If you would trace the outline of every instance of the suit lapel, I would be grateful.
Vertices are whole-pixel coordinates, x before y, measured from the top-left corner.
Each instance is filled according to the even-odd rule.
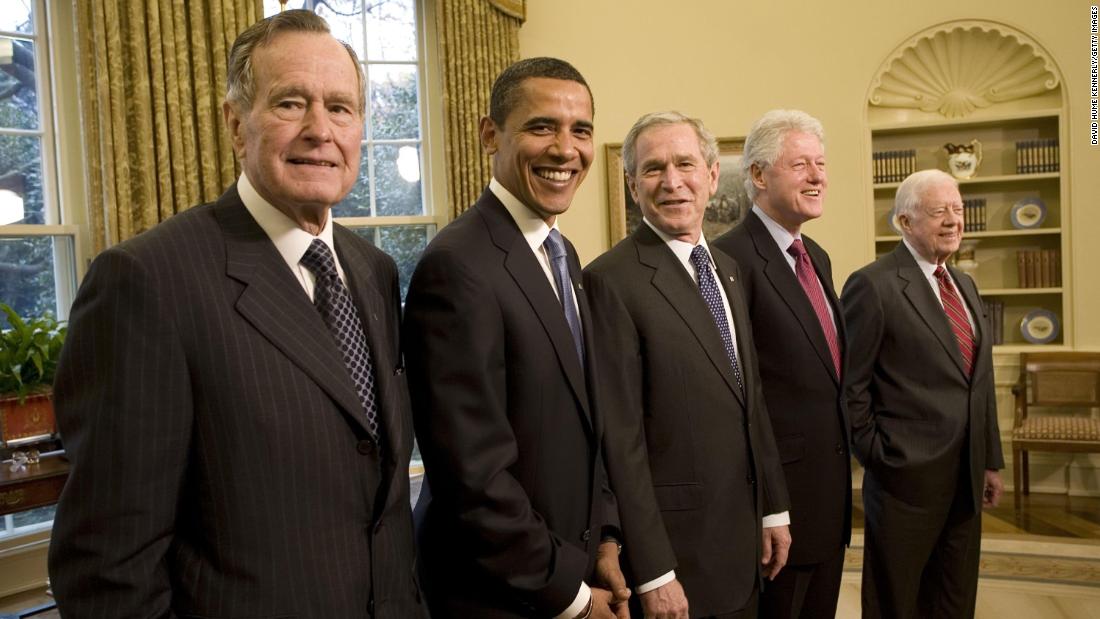
[[[247,211],[233,186],[220,198],[215,212],[223,231],[227,256],[227,275],[246,285],[236,304],[237,311],[290,360],[315,381],[345,412],[347,418],[367,433],[361,405],[352,381],[320,315],[313,306],[271,241]]]
[[[547,334],[555,351],[557,359],[589,423],[592,419],[584,372],[559,300],[537,259],[505,207],[490,191],[486,190],[474,207],[485,221],[494,244],[506,254],[504,266],[527,299]],[[574,292],[580,306],[583,292],[576,289],[576,284],[581,281],[579,276],[573,276]],[[587,315],[586,305],[582,305],[582,317]],[[576,259],[571,252],[571,261]]]
[[[631,235],[638,252],[639,262],[655,270],[651,282],[683,320],[695,336],[703,350],[741,404],[745,405],[744,397],[734,375],[732,366],[717,326],[696,284],[665,242],[644,223]],[[728,275],[719,272],[719,278],[725,287]],[[727,296],[732,306],[734,300],[727,287]],[[735,329],[740,333],[741,326],[735,319]]]
[[[909,250],[904,243],[900,243],[893,253],[898,266],[897,276],[903,281],[903,293],[916,310],[918,314],[935,336],[960,373],[965,376],[962,356],[942,305]]]
[[[750,212],[745,224],[753,241],[757,254],[765,264],[763,271],[766,278],[795,317],[819,358],[835,382],[839,380],[821,325],[811,303],[792,269],[765,225],[755,213]],[[811,254],[811,261],[820,280],[825,281],[818,269],[816,258]],[[833,304],[834,315],[839,315],[835,302]],[[835,299],[835,293],[830,295]]]

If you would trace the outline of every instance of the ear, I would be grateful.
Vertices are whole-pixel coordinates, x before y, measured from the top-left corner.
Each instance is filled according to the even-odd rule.
[[[912,219],[910,215],[906,214],[899,214],[898,217],[898,222],[903,232],[908,233],[912,233]]]
[[[245,150],[244,146],[245,142],[242,132],[243,119],[238,113],[236,106],[228,101],[223,101],[222,108],[224,121],[229,132],[235,154],[239,160],[243,160],[245,156]]]
[[[714,196],[717,192],[718,184],[720,176],[720,166],[719,161],[716,160],[711,166],[708,172],[710,178],[709,183],[710,196]]]
[[[634,177],[630,175],[626,175],[626,182],[628,189],[635,204],[640,205],[636,184]]]
[[[753,163],[750,168],[750,173],[753,185],[759,190],[766,190],[766,182],[763,176],[763,169],[757,163]]]
[[[479,122],[479,135],[483,148],[487,154],[494,155],[498,150],[498,135],[500,131],[493,120],[487,116],[483,116]]]

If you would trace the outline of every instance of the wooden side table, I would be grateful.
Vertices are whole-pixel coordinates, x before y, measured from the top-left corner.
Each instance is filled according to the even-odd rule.
[[[11,461],[0,463],[0,516],[56,503],[69,474],[70,463],[58,453],[42,456],[38,463],[26,465],[21,471],[11,472]]]

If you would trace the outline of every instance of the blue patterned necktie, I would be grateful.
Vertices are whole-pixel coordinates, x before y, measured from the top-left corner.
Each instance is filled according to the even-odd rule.
[[[722,302],[717,283],[712,274],[710,257],[705,247],[698,245],[692,249],[690,260],[696,270],[700,292],[709,309],[721,336],[726,351],[732,365],[737,384],[743,395],[744,391],[743,380],[733,342],[730,328]]]
[[[566,250],[562,236],[557,229],[552,229],[543,244],[550,258],[552,269],[559,293],[564,312],[582,367],[585,359],[582,328],[573,294],[573,288],[568,270]]]
[[[366,425],[376,444],[379,439],[379,427],[375,389],[373,363],[361,321],[348,290],[339,277],[332,254],[327,245],[321,239],[314,239],[302,258],[299,262],[313,273],[316,279],[314,294],[314,304],[328,327],[340,351],[346,367],[352,379],[366,415]]]

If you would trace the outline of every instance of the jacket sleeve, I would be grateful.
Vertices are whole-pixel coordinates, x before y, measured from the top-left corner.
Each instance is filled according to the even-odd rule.
[[[165,558],[171,544],[190,443],[192,408],[189,375],[182,348],[173,328],[169,301],[158,291],[158,283],[138,258],[117,247],[102,254],[92,265],[73,306],[67,339],[59,364],[55,387],[56,414],[72,468],[56,514],[49,555],[51,584],[61,610],[72,616],[170,617],[171,585]]]
[[[874,455],[877,433],[873,410],[871,384],[885,323],[885,319],[881,301],[873,284],[865,273],[855,272],[847,281],[842,292],[841,303],[845,324],[847,363],[845,378],[845,395],[851,427],[852,450],[863,466],[870,468],[875,459]]]
[[[646,583],[676,568],[676,559],[657,505],[649,464],[643,420],[641,355],[637,333],[629,312],[612,286],[597,274],[586,270],[584,279],[593,314],[605,416],[604,449],[610,484],[618,502],[620,524],[623,536],[623,568],[631,585]]]

